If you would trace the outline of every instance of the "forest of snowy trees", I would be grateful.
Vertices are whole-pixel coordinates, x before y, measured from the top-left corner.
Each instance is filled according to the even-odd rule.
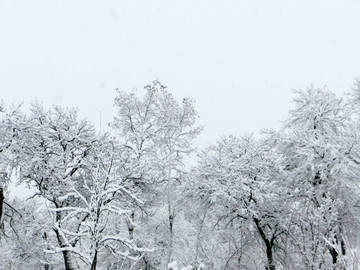
[[[145,96],[118,90],[114,103],[116,113],[107,133],[96,131],[90,121],[78,119],[76,110],[54,106],[50,110],[35,102],[27,113],[19,106],[7,106],[6,102],[0,107],[0,215],[1,221],[0,244],[0,269],[42,269],[46,270],[105,269],[113,270],[166,269],[216,269],[273,270],[358,269],[360,257],[360,146],[360,81],[356,81],[354,89],[342,97],[337,97],[331,90],[310,88],[294,92],[292,109],[279,130],[265,130],[260,136],[248,135],[232,135],[220,138],[206,149],[195,150],[194,141],[202,129],[197,123],[198,114],[191,99],[176,100],[168,89],[157,81],[145,87]],[[28,186],[33,194],[28,198],[9,198],[9,185],[11,181]],[[183,165],[189,155],[196,155],[197,159],[189,166]]]

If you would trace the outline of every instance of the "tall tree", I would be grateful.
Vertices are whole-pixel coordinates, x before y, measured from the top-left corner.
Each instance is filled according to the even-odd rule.
[[[337,98],[330,90],[309,88],[305,91],[297,91],[294,100],[295,106],[276,139],[278,147],[283,154],[285,159],[284,167],[289,174],[288,183],[291,187],[293,200],[292,208],[295,212],[294,217],[293,235],[294,243],[298,248],[298,253],[302,259],[299,264],[308,267],[305,269],[328,269],[332,267],[342,269],[346,268],[344,257],[346,253],[345,238],[345,231],[349,225],[348,219],[351,215],[352,202],[347,199],[353,197],[355,180],[351,175],[359,170],[353,156],[355,147],[359,143],[353,131],[351,112],[342,99]],[[348,173],[353,169],[353,173]]]
[[[163,239],[155,240],[158,251],[155,255],[161,253],[167,257],[166,264],[172,260],[174,241],[175,219],[178,212],[177,197],[177,187],[184,172],[183,158],[193,152],[192,142],[202,129],[194,125],[198,116],[190,99],[183,99],[182,104],[178,103],[171,93],[160,82],[156,81],[145,87],[146,93],[142,99],[138,98],[135,94],[119,91],[115,103],[117,113],[114,122],[114,126],[124,147],[128,149],[130,163],[124,168],[123,172],[128,179],[137,179],[134,186],[128,188],[137,190],[144,200],[144,204],[141,211],[136,214],[135,207],[132,216],[135,220],[137,214],[139,219],[145,214],[143,221],[156,232],[146,232],[146,234],[151,235],[156,239],[161,232]],[[135,237],[134,229],[130,224],[129,233]],[[165,235],[162,227],[166,229]],[[154,207],[159,208],[156,212]],[[159,223],[163,225],[154,225]]]

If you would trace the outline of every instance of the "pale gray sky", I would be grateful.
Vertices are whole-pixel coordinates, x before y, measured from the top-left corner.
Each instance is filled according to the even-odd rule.
[[[219,135],[257,132],[263,128],[278,128],[280,120],[284,120],[291,105],[292,88],[304,88],[312,84],[317,87],[327,86],[340,94],[351,89],[355,77],[360,76],[360,0],[305,0],[297,1],[281,0],[261,1],[251,0],[195,1],[147,0],[71,1],[37,0],[0,0],[0,97],[7,103],[24,101],[28,103],[36,97],[46,105],[55,104],[78,107],[82,116],[89,117],[98,127],[99,111],[102,112],[103,123],[112,119],[112,106],[116,88],[124,90],[140,88],[158,78],[180,99],[186,95],[194,98],[201,117],[199,122],[206,127],[199,141],[200,147],[214,141]]]

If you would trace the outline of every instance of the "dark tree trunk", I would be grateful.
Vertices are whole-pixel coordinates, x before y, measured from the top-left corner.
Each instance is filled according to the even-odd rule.
[[[334,249],[336,248],[330,247],[329,250],[332,257],[332,263],[335,264],[337,263],[338,252]]]
[[[63,250],[62,252],[64,260],[65,270],[75,270],[75,268],[73,266],[71,258],[71,252],[67,250]],[[54,229],[54,231],[55,231],[58,243],[61,248],[66,247],[67,247],[63,238],[61,235],[61,234],[58,229]],[[60,221],[61,219],[61,215],[58,211],[56,214],[56,221]],[[58,205],[55,203],[56,208],[58,208]]]
[[[70,251],[65,251],[67,250],[63,251],[62,252],[64,260],[65,270],[75,270],[75,269],[72,264],[71,260],[71,256]],[[58,233],[57,234],[58,236]],[[59,238],[58,239],[59,241]]]
[[[342,254],[343,256],[347,254],[346,253],[345,243],[342,239],[340,243],[341,243],[341,248]]]
[[[62,252],[63,254],[65,266],[65,270],[75,270],[75,269],[72,264],[71,261],[71,255],[69,251],[64,251]]]
[[[129,223],[128,228],[129,236],[130,240],[133,240],[134,238],[134,225],[131,223]],[[135,215],[134,211],[132,211],[130,216],[131,222],[134,222]]]
[[[173,232],[174,216],[172,214],[171,215],[169,210],[168,222],[169,220],[169,234],[170,232],[169,238],[170,236],[169,241],[168,256],[167,263],[170,263],[171,261],[172,256],[173,242]]]
[[[52,269],[49,264],[44,264],[44,270],[51,270]],[[43,239],[46,240],[47,240],[47,234],[45,231],[43,234]]]
[[[3,211],[4,195],[3,189],[4,188],[0,187],[0,222],[2,221]]]
[[[261,238],[265,244],[266,248],[266,252],[268,264],[265,266],[265,270],[275,270],[275,267],[273,257],[273,238],[269,240],[261,226],[260,221],[260,220],[254,217],[253,219],[255,223],[257,229],[261,237]]]
[[[339,254],[336,250],[336,249],[330,246],[329,247],[329,251],[331,255],[332,259],[332,263],[335,264],[337,263]],[[346,250],[344,241],[342,239],[341,233],[342,231],[340,229],[340,240],[341,254],[343,257],[346,253]],[[336,243],[340,242],[338,240],[337,234],[335,237]]]
[[[96,249],[95,253],[91,266],[91,270],[96,270],[97,262],[97,258],[98,252]]]

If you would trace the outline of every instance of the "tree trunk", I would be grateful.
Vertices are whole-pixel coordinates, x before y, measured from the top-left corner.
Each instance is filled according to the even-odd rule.
[[[341,256],[345,256],[346,252],[345,244],[342,238],[342,230],[340,229],[338,234],[336,235],[335,236],[335,243],[333,244],[338,244],[339,242],[339,237],[340,239]],[[337,263],[339,254],[334,247],[329,246],[329,251],[331,255],[332,259],[332,263],[335,264]],[[339,235],[340,235],[340,237],[336,236]]]
[[[5,181],[7,174],[4,172],[0,172],[0,227],[2,226],[3,210],[4,199],[5,199],[4,195],[4,191],[3,184]]]
[[[130,216],[131,222],[128,223],[128,228],[129,236],[130,240],[133,240],[134,238],[134,225],[132,224],[134,221],[135,214],[134,211],[132,211]]]
[[[71,258],[71,254],[70,251],[65,250],[63,251],[62,252],[64,260],[65,270],[75,270],[74,266],[73,266]],[[57,229],[55,229],[55,232],[57,237],[58,243],[60,247],[65,247],[67,246],[63,244],[63,241],[61,236]]]
[[[331,255],[332,259],[332,263],[335,264],[337,263],[338,252],[334,249],[336,248],[330,247],[329,246],[329,251]]]
[[[63,251],[63,254],[65,266],[65,270],[75,270],[75,268],[74,268],[71,260],[71,256],[70,251]]]
[[[207,214],[207,210],[209,210],[206,208],[203,216],[200,220],[199,228],[197,234],[196,240],[196,244],[195,255],[193,264],[196,265],[199,252],[199,248],[201,243],[200,242],[200,236],[202,231],[203,225]]]
[[[51,270],[52,269],[49,264],[44,264],[44,270]],[[47,234],[45,231],[43,234],[43,238],[46,242],[47,240]]]
[[[262,228],[258,219],[254,217],[253,219],[257,228],[258,231],[264,243],[265,243],[266,249],[267,260],[268,262],[267,266],[265,266],[265,270],[275,270],[275,267],[273,257],[273,249],[272,251],[273,245],[273,239],[269,240],[265,234],[265,233]]]
[[[4,194],[3,189],[4,188],[0,187],[0,227],[2,223],[3,210]]]
[[[97,262],[97,258],[98,252],[99,251],[95,250],[95,254],[91,265],[91,270],[96,270]]]
[[[65,270],[75,270],[75,269],[72,263],[70,251],[66,250],[62,251],[62,252],[64,260]],[[62,236],[58,229],[57,228],[53,230],[55,231],[58,243],[61,248],[66,247],[68,247],[67,246],[64,241]],[[58,223],[61,219],[61,215],[58,211],[56,214],[56,220]],[[56,208],[58,208],[58,205],[55,203]]]
[[[171,263],[172,254],[173,246],[173,231],[174,219],[174,215],[169,201],[168,203],[168,213],[169,231],[169,242],[168,253],[167,264]]]

